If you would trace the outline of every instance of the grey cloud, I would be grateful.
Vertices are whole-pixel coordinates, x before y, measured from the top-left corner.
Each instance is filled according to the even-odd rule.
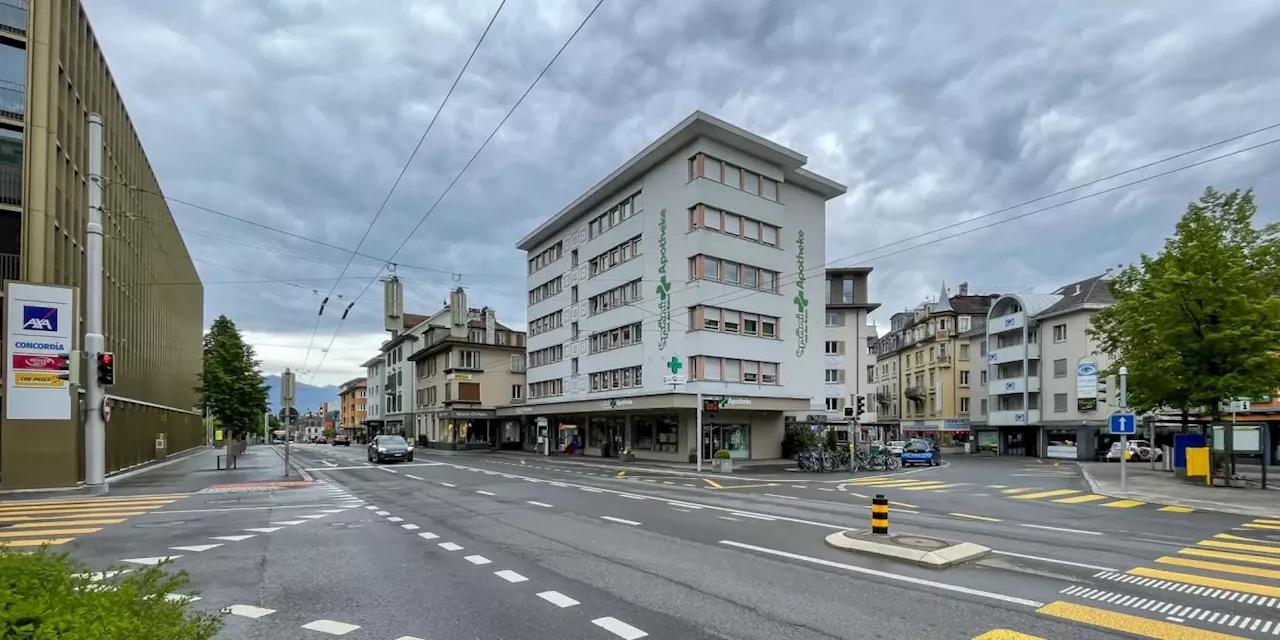
[[[891,312],[935,295],[939,282],[1048,288],[1156,250],[1185,206],[1208,185],[1258,188],[1265,216],[1275,220],[1277,150],[1264,150],[911,251],[874,248],[1270,123],[1280,94],[1280,47],[1271,36],[1280,22],[1280,7],[1266,0],[1211,4],[1156,0],[1123,4],[984,1],[922,3],[758,0],[715,2],[609,0],[398,257],[410,311],[434,311],[458,276],[476,304],[491,304],[512,325],[523,322],[523,258],[511,247],[518,238],[693,110],[700,108],[808,154],[813,169],[850,185],[849,195],[830,204],[828,255],[876,266],[871,295]],[[399,0],[364,2],[205,2],[84,0],[167,194],[345,247],[354,247],[498,2]],[[593,4],[593,0],[509,2],[361,252],[385,258],[397,247]],[[283,249],[281,254],[192,234],[187,239],[197,257],[305,285],[216,285],[207,287],[208,314],[229,313],[244,329],[311,335],[319,303],[349,255],[174,205],[180,224]],[[341,331],[354,335],[378,331],[380,290],[376,284],[355,307]],[[349,302],[382,263],[358,257],[335,291]],[[1169,168],[1175,163],[1034,205],[1043,206]],[[316,341],[326,344],[337,325],[337,313],[325,312]],[[250,279],[240,274],[200,265],[207,281]],[[958,228],[950,233],[1021,213],[1026,208]],[[326,372],[339,381],[351,371]],[[1244,142],[1181,163],[1249,144]]]

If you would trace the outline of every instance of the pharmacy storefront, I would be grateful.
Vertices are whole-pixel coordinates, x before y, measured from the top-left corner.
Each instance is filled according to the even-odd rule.
[[[618,457],[628,450],[638,459],[686,462],[696,457],[697,399],[696,394],[663,394],[574,402],[545,403],[498,408],[499,418],[519,418],[522,425],[524,450],[540,452],[538,418],[545,418],[553,455],[578,455],[602,457]],[[808,399],[753,397],[707,397],[704,401],[703,415],[703,455],[709,458],[718,450],[727,450],[733,459],[777,459],[781,454],[784,413],[809,410]]]

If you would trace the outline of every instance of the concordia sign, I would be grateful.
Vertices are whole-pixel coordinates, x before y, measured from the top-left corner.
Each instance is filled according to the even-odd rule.
[[[5,418],[15,420],[69,420],[72,416],[72,405],[68,381],[59,370],[67,353],[71,352],[77,322],[74,307],[76,290],[72,288],[9,281],[6,286],[5,297],[6,308],[4,334],[10,359],[5,378]]]

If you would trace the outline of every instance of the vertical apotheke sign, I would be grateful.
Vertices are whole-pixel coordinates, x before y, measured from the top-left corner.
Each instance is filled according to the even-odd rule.
[[[805,236],[803,230],[798,230],[796,243],[797,247],[796,251],[798,272],[796,281],[797,293],[793,301],[796,307],[796,315],[797,325],[795,331],[797,342],[796,357],[803,357],[807,346],[809,330],[809,313],[808,309],[809,303],[806,296],[805,287]]]
[[[656,288],[656,292],[658,296],[658,327],[659,331],[658,348],[659,352],[665,349],[669,337],[671,318],[671,305],[670,296],[671,286],[668,275],[667,213],[665,208],[660,211],[658,223],[659,233],[658,239],[659,253],[659,282]]]
[[[5,376],[5,418],[16,420],[69,420],[72,416],[69,375],[63,368],[74,347],[74,339],[78,322],[74,307],[76,292],[74,288],[11,282],[7,283],[5,293],[6,315],[5,338],[9,360]]]

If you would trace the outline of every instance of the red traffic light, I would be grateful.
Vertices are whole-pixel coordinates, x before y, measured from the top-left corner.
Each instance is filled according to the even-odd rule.
[[[113,355],[108,353],[104,353],[99,356],[101,364],[109,365],[112,364],[113,359]]]

